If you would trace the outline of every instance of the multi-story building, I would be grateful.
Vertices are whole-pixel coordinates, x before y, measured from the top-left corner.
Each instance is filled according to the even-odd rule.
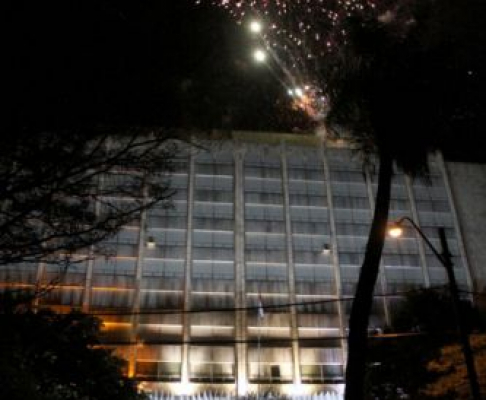
[[[239,395],[267,391],[299,395],[320,394],[323,399],[338,398],[342,392],[348,316],[372,216],[376,183],[372,171],[364,169],[358,157],[341,142],[324,143],[318,137],[292,134],[261,134],[240,132],[207,142],[208,151],[190,151],[171,178],[176,191],[171,208],[154,208],[143,214],[139,221],[123,229],[109,244],[116,250],[114,256],[97,258],[70,268],[62,283],[40,302],[59,307],[78,307],[101,316],[104,321],[104,341],[129,361],[127,373],[145,383],[145,388],[156,393],[188,394],[209,391]],[[480,263],[486,259],[484,247],[478,240],[466,243],[464,239],[473,229],[472,207],[486,215],[481,199],[486,192],[484,168],[457,164],[446,164],[440,154],[430,157],[430,180],[413,180],[397,171],[392,188],[391,218],[412,217],[438,248],[437,226],[445,227],[457,279],[463,290],[480,289],[486,272],[480,270]],[[445,270],[411,228],[402,238],[386,241],[370,329],[380,329],[387,325],[394,308],[404,293],[415,288],[443,285],[447,282]],[[47,281],[54,272],[45,266],[18,266],[14,283],[33,284],[40,279]],[[471,198],[461,187],[464,183],[477,190]],[[3,266],[2,279],[11,281],[12,271]]]

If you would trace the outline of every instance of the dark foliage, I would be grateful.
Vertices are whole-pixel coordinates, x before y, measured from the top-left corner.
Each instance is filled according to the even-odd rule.
[[[483,93],[484,79],[484,62],[484,47],[486,43],[483,28],[477,35],[464,26],[469,23],[478,27],[484,19],[486,8],[483,1],[472,0],[465,2],[456,0],[430,1],[403,1],[392,2],[388,11],[377,18],[349,19],[348,40],[323,66],[323,78],[329,98],[330,110],[327,119],[328,127],[339,135],[344,135],[358,147],[367,162],[378,161],[380,165],[378,187],[374,216],[350,317],[346,382],[346,400],[358,400],[363,398],[368,323],[374,286],[378,275],[379,263],[384,242],[388,214],[393,161],[406,172],[414,175],[427,172],[427,155],[432,151],[454,145],[465,135],[482,135],[482,123],[485,106]]]
[[[457,331],[457,322],[454,316],[452,300],[447,289],[439,290],[426,289],[419,291],[410,293],[395,314],[392,322],[394,330],[401,332],[426,332],[434,335],[439,334],[446,335],[445,340],[450,339],[450,333],[454,336]],[[467,300],[461,300],[459,313],[463,316],[468,333],[483,328],[483,322],[477,308],[473,306],[471,302]]]
[[[486,10],[484,2],[476,0],[461,1],[454,0],[396,1],[387,13],[378,18],[348,20],[349,41],[341,47],[335,57],[331,57],[323,66],[323,81],[327,83],[331,106],[327,121],[330,126],[352,130],[352,138],[369,153],[384,149],[408,172],[420,172],[427,154],[432,150],[440,148],[452,154],[466,148],[474,153],[473,144],[479,144],[483,138],[483,116],[486,109],[486,103],[482,95],[486,86],[485,50],[486,32],[482,25]]]
[[[457,343],[457,322],[454,317],[451,299],[448,293],[442,290],[425,289],[425,290],[410,293],[400,305],[394,314],[393,325],[388,337],[371,340],[368,362],[366,398],[371,399],[379,398],[385,400],[404,398],[415,400],[427,398],[422,392],[428,383],[432,382],[437,376],[428,369],[428,363],[440,355],[441,348],[449,344]],[[469,301],[463,300],[461,304],[461,311],[468,326],[468,331],[476,331],[482,328],[482,322],[478,311]],[[465,363],[461,352],[460,365]]]
[[[135,382],[123,376],[122,371],[124,362],[115,356],[108,350],[98,347],[98,338],[101,322],[95,318],[75,312],[65,315],[60,315],[48,310],[43,310],[36,313],[26,310],[12,309],[3,307],[0,316],[0,328],[2,332],[0,340],[0,397],[4,399],[59,400],[75,399],[110,400],[115,398],[122,400],[141,400],[147,398],[138,392]],[[3,297],[1,301],[2,306],[9,302]],[[17,300],[9,303],[22,303]]]

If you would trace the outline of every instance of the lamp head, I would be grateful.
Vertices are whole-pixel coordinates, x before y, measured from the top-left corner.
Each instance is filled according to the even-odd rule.
[[[392,223],[394,224],[390,224],[387,231],[388,231],[388,235],[393,238],[397,238],[402,236],[403,232],[403,229],[400,224],[396,223]]]
[[[330,244],[325,243],[322,248],[322,254],[325,255],[329,255],[331,251],[331,249],[329,245]]]
[[[155,239],[151,236],[149,236],[146,243],[146,247],[149,249],[155,249],[156,245]]]

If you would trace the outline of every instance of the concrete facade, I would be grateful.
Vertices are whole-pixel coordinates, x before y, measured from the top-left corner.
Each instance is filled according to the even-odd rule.
[[[486,165],[482,164],[478,164],[454,162],[448,162],[446,165],[456,208],[460,222],[461,231],[463,236],[463,240],[468,260],[471,266],[471,272],[473,276],[474,286],[476,291],[484,291],[486,284],[486,225],[484,221],[486,221]]]
[[[297,396],[317,394],[338,398],[342,392],[346,350],[347,320],[372,216],[376,180],[372,172],[364,170],[360,161],[350,149],[337,142],[323,144],[317,137],[291,134],[260,134],[239,132],[221,140],[204,142],[209,151],[192,151],[182,157],[171,182],[176,192],[172,208],[155,208],[144,213],[138,221],[126,227],[106,245],[114,248],[114,256],[97,258],[70,268],[63,282],[40,303],[63,311],[75,306],[104,318],[104,342],[128,361],[128,374],[136,377],[153,393],[192,394],[204,391],[242,395],[266,391]],[[481,234],[485,230],[474,223],[486,216],[484,167],[445,163],[439,155],[430,159],[431,182],[411,179],[397,172],[393,182],[390,219],[410,216],[438,247],[437,227],[445,226],[450,249],[453,253],[457,280],[464,290],[473,290],[473,281],[482,287],[486,274],[482,269],[486,255]],[[369,329],[380,329],[389,324],[391,314],[405,292],[422,287],[444,285],[447,277],[444,270],[413,230],[407,229],[402,239],[387,240]],[[2,267],[0,279],[9,288],[47,282],[55,271],[47,265]]]

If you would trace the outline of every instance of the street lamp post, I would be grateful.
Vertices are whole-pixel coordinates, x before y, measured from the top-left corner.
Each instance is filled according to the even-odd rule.
[[[467,371],[472,397],[475,400],[481,400],[480,390],[472,352],[463,316],[459,309],[460,305],[459,293],[454,273],[453,267],[452,256],[449,250],[445,234],[445,229],[439,226],[438,230],[441,246],[441,253],[437,250],[416,223],[410,217],[403,217],[391,225],[388,233],[393,237],[399,237],[402,232],[401,226],[405,221],[409,222],[421,237],[446,270],[448,278],[450,291],[460,339],[465,360]]]

